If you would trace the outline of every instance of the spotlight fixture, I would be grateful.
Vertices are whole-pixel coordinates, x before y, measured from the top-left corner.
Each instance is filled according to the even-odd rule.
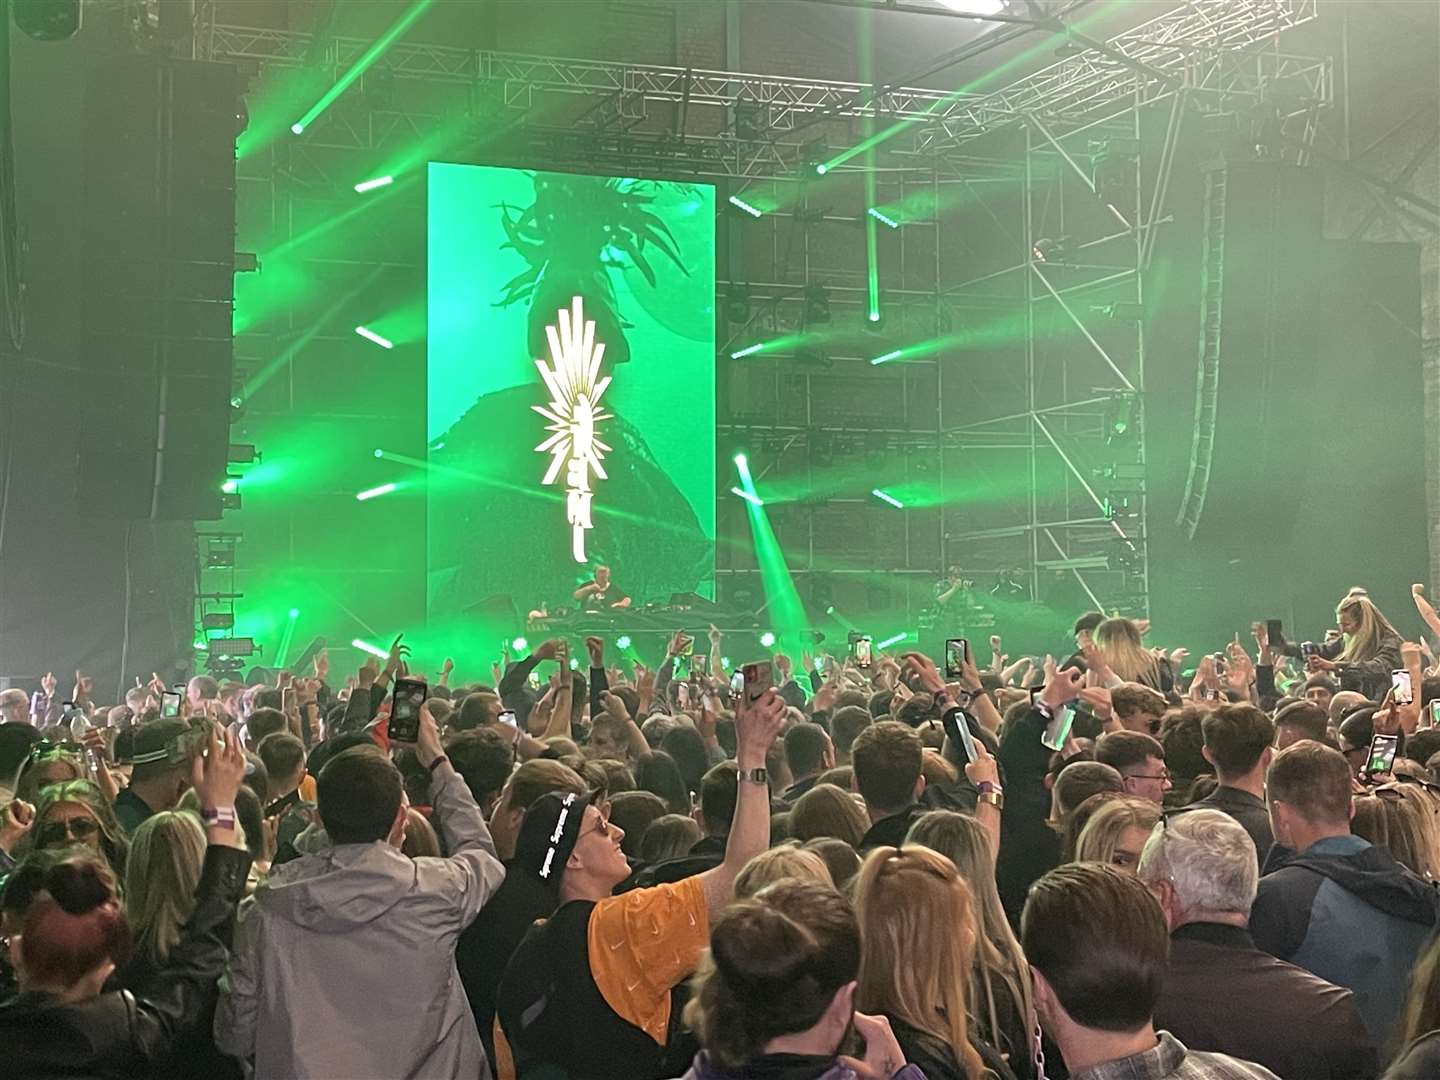
[[[891,229],[900,229],[900,222],[889,214],[876,207],[870,207],[867,211],[868,215],[880,223]]]
[[[766,631],[761,634],[759,639],[760,645],[764,648],[772,648],[776,643],[776,635],[771,631]]]
[[[731,195],[728,199],[729,204],[750,217],[758,219],[763,216],[763,211],[751,203],[748,202],[735,195]]]
[[[622,650],[626,650],[630,648],[632,644],[632,640],[629,635],[621,634],[615,641],[616,648]]]
[[[1068,236],[1048,237],[1039,239],[1033,244],[1032,253],[1036,261],[1050,263],[1067,263],[1071,261],[1075,252],[1074,241]]]
[[[518,636],[511,641],[511,646],[517,654],[528,650],[528,640],[523,636]]]
[[[210,612],[202,615],[202,627],[205,631],[218,630],[232,630],[236,621],[233,612]]]
[[[259,457],[256,446],[252,444],[228,444],[227,457],[227,462],[234,464],[248,464],[257,461]]]
[[[895,508],[900,509],[905,509],[905,504],[900,500],[881,489],[872,489],[871,495]]]
[[[1125,442],[1133,435],[1139,419],[1139,400],[1137,395],[1126,392],[1114,395],[1107,402],[1104,413],[1103,428],[1106,445],[1111,446]]]

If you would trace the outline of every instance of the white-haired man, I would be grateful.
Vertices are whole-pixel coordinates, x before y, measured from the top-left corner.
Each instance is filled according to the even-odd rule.
[[[1354,1001],[1353,993],[1259,950],[1248,932],[1249,913],[1259,885],[1255,846],[1246,830],[1232,817],[1216,809],[1189,808],[1170,813],[1153,831],[1141,854],[1138,875],[1160,902],[1172,935],[1169,967],[1154,1014],[1155,1026],[1167,1030],[1192,1049],[1220,1052],[1262,1064],[1280,1076],[1324,1080],[1375,1076],[1376,1054]]]

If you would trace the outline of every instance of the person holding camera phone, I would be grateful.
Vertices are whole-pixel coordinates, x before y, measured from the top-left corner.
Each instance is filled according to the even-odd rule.
[[[1269,642],[1271,650],[1302,659],[1311,675],[1327,674],[1338,679],[1341,689],[1357,690],[1372,700],[1379,700],[1391,683],[1391,672],[1402,666],[1401,648],[1402,638],[1369,597],[1352,591],[1336,607],[1337,632],[1322,642],[1297,644],[1285,641],[1278,650],[1275,642]]]
[[[489,1077],[488,1062],[453,959],[455,942],[500,885],[505,873],[478,804],[444,753],[429,705],[420,703],[414,753],[429,774],[434,824],[444,837],[449,856],[409,858],[401,853],[409,807],[400,771],[376,746],[362,745],[340,752],[324,764],[317,781],[318,813],[333,846],[276,867],[260,886],[240,922],[214,1023],[217,1047],[253,1065],[255,1077],[330,1076],[349,1077],[442,1076]]]

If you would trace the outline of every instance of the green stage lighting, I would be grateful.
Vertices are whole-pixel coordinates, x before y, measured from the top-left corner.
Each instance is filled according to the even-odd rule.
[[[394,492],[397,488],[397,484],[392,482],[368,489],[362,491],[356,494],[355,498],[359,501],[366,501]]]
[[[223,494],[234,494],[238,492],[239,488],[239,481],[233,478],[229,478],[222,483],[221,490]]]
[[[900,643],[906,640],[910,636],[908,632],[901,632],[878,643],[874,646],[878,650],[882,650]]]
[[[301,611],[297,608],[291,608],[288,613],[288,618],[292,620],[298,619]]]
[[[900,229],[900,222],[875,207],[870,207],[867,212],[869,216],[892,229]]]
[[[617,648],[621,650],[627,650],[631,647],[632,641],[630,635],[620,635],[615,642]]]
[[[764,501],[754,494],[746,491],[738,487],[731,487],[731,493],[747,501],[756,506],[764,506]]]
[[[763,216],[763,211],[757,207],[741,199],[737,196],[732,195],[728,199],[729,203],[750,216],[757,219]]]
[[[745,348],[731,353],[731,359],[736,360],[760,353],[765,347],[764,343],[758,343]]]
[[[871,494],[882,501],[898,509],[904,509],[905,505],[902,501],[882,490],[877,488],[872,490]]]
[[[775,634],[769,631],[762,633],[759,640],[762,647],[767,649],[774,647],[777,639]]]
[[[392,184],[394,180],[393,176],[389,175],[385,175],[353,185],[354,189],[357,193],[362,193]]]
[[[350,646],[375,657],[388,660],[389,653],[383,649],[358,639],[353,639]]]
[[[517,654],[528,650],[528,641],[524,636],[520,636],[513,639],[511,643],[512,648]]]
[[[901,358],[904,350],[896,349],[871,359],[869,364],[876,366]]]
[[[374,343],[387,350],[393,349],[394,343],[388,339],[363,326],[356,326],[354,332],[358,335]]]
[[[341,94],[378,60],[392,44],[406,32],[432,4],[435,0],[418,0],[369,48],[348,69],[301,118],[290,127],[295,135],[303,134],[304,130],[339,98]]]

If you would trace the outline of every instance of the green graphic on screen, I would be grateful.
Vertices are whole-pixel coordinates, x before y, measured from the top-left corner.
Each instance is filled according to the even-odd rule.
[[[478,613],[498,617],[507,596],[519,612],[573,605],[572,592],[603,563],[633,603],[666,602],[676,592],[713,597],[715,540],[714,189],[703,185],[432,162],[428,174],[428,603],[432,620]]]

